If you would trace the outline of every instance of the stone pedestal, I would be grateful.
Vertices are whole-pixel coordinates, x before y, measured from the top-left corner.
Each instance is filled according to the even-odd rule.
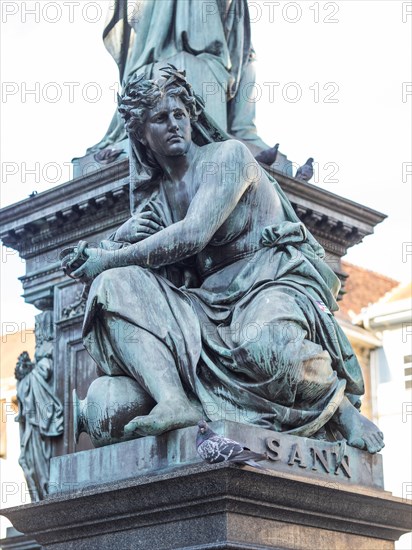
[[[108,549],[164,550],[237,549],[252,550],[275,549],[307,549],[328,550],[335,549],[386,550],[393,549],[395,540],[412,528],[412,505],[382,490],[381,458],[348,447],[339,454],[336,444],[279,434],[230,422],[213,424],[215,430],[243,441],[257,451],[267,450],[270,457],[259,469],[231,464],[207,465],[196,456],[194,441],[196,428],[181,429],[159,437],[150,437],[97,449],[54,458],[52,462],[51,475],[54,493],[42,502],[11,509],[4,512],[17,528],[50,550],[101,550]]]
[[[41,550],[41,546],[37,543],[16,530],[12,527],[8,527],[6,531],[6,538],[0,540],[0,546],[1,550]]]
[[[325,550],[338,549],[387,550],[395,548],[393,542],[410,528],[410,506],[384,492],[346,488],[296,476],[232,465],[210,466],[202,464],[182,467],[174,471],[139,477],[125,481],[108,483],[80,492],[66,493],[39,503],[7,510],[6,514],[19,529],[23,529],[47,549],[60,550],[75,550],[134,549],[139,550],[194,549],[309,549]]]
[[[73,432],[74,425],[72,395],[75,388],[79,399],[84,399],[90,385],[96,377],[96,365],[84,348],[81,335],[85,302],[82,298],[82,285],[65,276],[61,268],[59,256],[62,249],[76,245],[81,238],[94,246],[114,232],[130,215],[129,194],[129,165],[127,156],[124,152],[113,162],[106,165],[97,162],[93,154],[76,161],[75,179],[0,210],[0,237],[5,245],[17,251],[26,263],[26,273],[21,279],[23,285],[25,301],[42,310],[52,311],[54,324],[53,379],[56,395],[64,406],[64,434],[53,442],[53,457],[92,448],[89,437],[83,433],[76,444]],[[296,213],[326,250],[326,260],[344,282],[345,277],[339,259],[346,253],[348,248],[362,241],[364,237],[373,233],[375,226],[386,217],[382,214],[334,194],[314,185],[297,180],[284,173],[282,167],[276,165],[270,172],[277,180],[289,198]],[[120,151],[127,151],[127,144],[121,143],[115,146]]]

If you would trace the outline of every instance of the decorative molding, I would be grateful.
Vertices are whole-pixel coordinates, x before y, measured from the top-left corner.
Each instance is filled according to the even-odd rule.
[[[60,271],[63,275],[63,273],[60,262],[54,262],[51,267],[46,269],[42,269],[37,271],[32,271],[29,273],[18,278],[25,285],[30,282],[32,282],[38,279],[52,275]]]
[[[59,209],[51,215],[40,217],[35,221],[13,228],[0,235],[4,245],[17,250],[23,258],[27,259],[60,247],[66,243],[82,239],[84,235],[103,231],[121,224],[129,216],[128,184],[124,184],[118,188],[104,193],[92,198],[81,200],[76,204],[65,207],[61,204]]]
[[[74,301],[67,306],[63,308],[60,321],[64,321],[71,318],[84,315],[86,304],[86,300],[83,290],[79,289],[76,293]]]
[[[28,224],[32,222],[35,222],[43,217],[49,217],[52,219],[54,214],[66,206],[77,205],[80,197],[95,198],[104,187],[106,191],[114,190],[112,183],[117,182],[115,189],[125,186],[128,187],[129,164],[128,159],[122,159],[122,160],[104,167],[92,173],[72,180],[31,197],[2,209],[2,223],[0,226],[0,235],[16,226],[19,220],[23,221]]]
[[[87,233],[89,235],[116,227],[129,215],[128,184],[128,159],[126,158],[87,175],[76,179],[1,210],[3,222],[0,226],[0,236],[4,244],[19,251],[23,258],[30,258],[57,248],[66,243],[78,240]],[[383,214],[310,184],[271,170],[270,172],[278,181],[290,199],[298,215],[319,240],[323,241],[326,248],[340,256],[346,253],[348,248],[362,241],[365,236],[372,234],[375,226],[387,217]]]
[[[334,253],[339,256],[345,255],[348,248],[361,242],[365,236],[370,235],[369,231],[363,230],[354,223],[351,224],[327,215],[313,209],[305,207],[293,201],[292,205],[299,218],[324,246],[329,251]]]

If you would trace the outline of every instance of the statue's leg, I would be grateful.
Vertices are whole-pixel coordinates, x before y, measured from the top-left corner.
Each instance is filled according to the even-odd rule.
[[[322,411],[318,418],[307,426],[296,430],[300,435],[311,436],[330,419],[335,423],[350,445],[376,453],[383,447],[383,435],[375,425],[360,413],[343,393],[341,386],[344,382],[338,380],[336,373],[333,369],[330,355],[313,341],[316,337],[310,308],[303,311],[291,293],[280,288],[272,287],[257,294],[247,306],[240,309],[241,313],[233,316],[233,322],[238,322],[242,328],[243,340],[237,342],[245,363],[250,365],[260,379],[266,372],[276,377],[285,374],[290,382],[290,387],[283,386],[283,395],[276,396],[277,400],[289,405],[298,405],[299,410],[318,408]],[[247,332],[246,327],[254,325],[259,327],[259,338],[245,339]]]
[[[121,319],[110,313],[104,313],[105,323],[111,338],[111,343],[116,354],[116,358],[121,364],[124,371],[137,380],[142,387],[150,394],[157,403],[149,415],[137,417],[127,424],[125,428],[125,433],[135,433],[141,435],[155,435],[163,432],[196,424],[201,416],[201,412],[189,399],[183,387],[175,361],[169,349],[152,334]]]
[[[292,404],[296,399],[312,404],[319,401],[321,397],[334,391],[337,383],[336,374],[332,368],[329,355],[314,339],[312,319],[301,308],[292,294],[278,287],[271,286],[248,298],[248,303],[242,303],[235,309],[232,319],[232,325],[239,327],[233,340],[236,361],[251,366],[252,371],[248,374],[258,381],[266,378],[276,377],[280,380],[285,377],[290,383],[291,389],[284,397],[278,396],[283,404]]]
[[[191,306],[180,292],[172,287],[161,277],[148,270],[134,266],[108,270],[97,277],[91,287],[88,300],[83,338],[85,346],[102,371],[109,375],[125,374],[135,379],[157,403],[148,415],[137,417],[126,426],[125,432],[141,435],[155,435],[169,430],[196,424],[202,413],[191,401],[187,384],[182,378],[187,365],[196,366],[201,348],[199,321]]]
[[[36,482],[36,473],[34,469],[34,466],[30,466],[27,462],[23,453],[27,452],[27,447],[22,449],[22,453],[20,456],[18,461],[23,471],[27,485],[27,488],[32,502],[35,502],[41,500],[38,484]]]
[[[256,89],[254,88],[256,84],[255,63],[254,52],[250,57],[249,61],[245,64],[237,92],[234,98],[228,102],[227,108],[228,112],[228,132],[236,138],[246,143],[253,151],[255,154],[270,147],[258,136],[255,123],[256,111],[256,102],[253,96]]]

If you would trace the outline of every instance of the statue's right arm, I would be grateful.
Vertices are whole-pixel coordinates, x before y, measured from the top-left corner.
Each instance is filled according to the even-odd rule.
[[[190,205],[185,218],[134,244],[115,251],[88,249],[84,253],[90,258],[71,275],[77,278],[93,279],[101,272],[112,268],[136,265],[143,267],[156,268],[177,263],[198,253],[205,248],[218,229],[226,220],[236,207],[248,187],[256,183],[259,170],[239,170],[239,178],[226,178],[227,166],[233,166],[237,163],[242,169],[249,164],[258,166],[250,152],[243,144],[234,140],[229,140],[219,145],[214,161],[217,171],[212,178],[206,179],[201,183]],[[249,172],[255,176],[248,178]]]
[[[237,165],[242,168],[249,163],[257,164],[246,146],[235,140],[229,140],[219,145],[213,160],[217,170],[210,179],[205,178],[200,185],[184,219],[165,228],[159,232],[138,243],[116,252],[109,267],[119,267],[129,265],[137,265],[154,268],[173,264],[199,253],[208,244],[215,233],[233,211],[248,187],[254,183],[253,177],[247,177],[250,172],[256,179],[256,171],[238,169],[239,177],[233,178],[227,178],[227,167]]]

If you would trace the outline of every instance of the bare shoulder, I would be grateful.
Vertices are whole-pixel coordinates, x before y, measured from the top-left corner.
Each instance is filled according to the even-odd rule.
[[[262,169],[246,146],[238,140],[231,139],[223,142],[217,142],[206,145],[202,147],[202,156],[196,166],[196,174],[201,183],[210,190],[216,185],[221,191],[226,186],[232,190],[237,189],[245,189],[252,185],[258,185],[262,179]]]
[[[233,139],[229,139],[222,142],[216,142],[203,146],[202,149],[211,159],[218,158],[227,157],[236,158],[240,161],[250,162],[255,160],[253,156],[249,150],[246,145],[237,140]]]

